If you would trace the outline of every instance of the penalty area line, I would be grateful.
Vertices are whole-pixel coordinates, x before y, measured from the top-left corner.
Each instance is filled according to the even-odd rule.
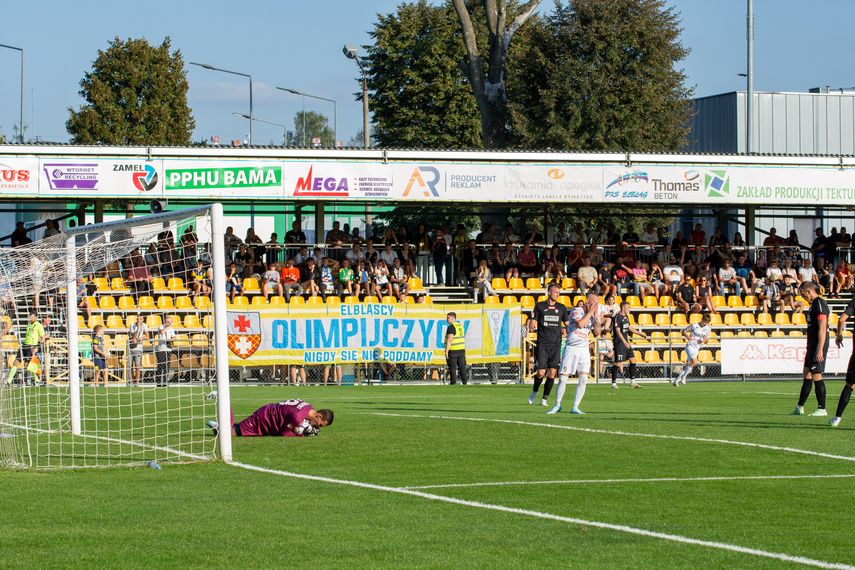
[[[461,499],[428,493],[412,489],[386,486],[283,471],[236,462],[229,462],[228,464],[243,469],[299,479],[342,485],[406,495],[463,506],[522,515],[572,524],[577,524],[687,544],[752,555],[821,568],[832,569],[855,570],[855,566],[827,562],[799,556],[794,556],[724,543],[702,540],[626,526],[562,516],[549,513]]]
[[[758,476],[729,476],[682,478],[635,478],[613,479],[588,479],[566,480],[486,482],[436,485],[408,486],[401,488],[408,489],[426,489],[514,485],[571,484],[606,483],[634,483],[657,482],[693,482],[716,481],[757,480],[819,479],[854,478],[855,474],[835,474],[831,475],[780,475]]]
[[[457,416],[398,414],[379,412],[367,413],[368,415],[410,418],[425,418],[461,421],[486,422],[502,423],[577,431],[597,434],[612,435],[618,435],[659,439],[668,439],[742,446],[801,454],[848,461],[855,461],[855,457],[845,456],[781,446],[730,440],[659,434],[652,434],[605,430],[535,422],[527,422],[519,420],[506,420],[491,418],[480,418]]]

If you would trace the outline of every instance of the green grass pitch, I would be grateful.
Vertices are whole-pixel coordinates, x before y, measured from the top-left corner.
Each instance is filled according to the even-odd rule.
[[[586,416],[568,414],[575,386],[567,388],[564,413],[547,417],[545,408],[525,403],[531,386],[234,387],[231,394],[236,419],[241,419],[261,405],[294,397],[335,410],[335,423],[315,438],[234,438],[234,460],[275,472],[260,472],[221,463],[69,470],[48,472],[0,471],[0,566],[9,568],[92,567],[272,567],[315,566],[335,568],[775,568],[804,566],[799,557],[834,565],[855,565],[855,491],[855,409],[833,430],[825,418],[790,416],[801,382],[752,383],[691,383],[687,386],[649,385],[639,390],[591,385],[581,407]],[[828,410],[833,416],[842,382],[828,382]],[[706,542],[784,555],[784,559],[715,547]],[[619,528],[601,528],[601,523],[667,535],[650,536]],[[284,476],[276,472],[323,477],[333,481]],[[423,496],[395,492],[399,488],[416,489]],[[816,409],[812,394],[805,411]],[[366,489],[343,481],[379,486]]]

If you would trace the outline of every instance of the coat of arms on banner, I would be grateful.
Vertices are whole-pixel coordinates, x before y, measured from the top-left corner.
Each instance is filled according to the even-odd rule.
[[[261,342],[261,329],[260,316],[258,312],[247,313],[227,312],[228,337],[228,346],[232,353],[241,358],[246,359],[253,355],[259,347]]]

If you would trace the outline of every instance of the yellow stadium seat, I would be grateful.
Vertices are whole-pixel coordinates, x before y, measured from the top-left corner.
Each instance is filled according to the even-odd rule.
[[[732,295],[727,298],[727,306],[733,308],[739,308],[743,307],[743,303],[741,298],[736,295]]]
[[[721,338],[734,338],[736,334],[732,331],[725,331],[721,332]]]
[[[744,303],[744,306],[750,308],[756,308],[760,306],[758,297],[754,295],[746,295]]]
[[[801,331],[795,330],[789,332],[789,337],[799,338],[803,338],[805,334]]]
[[[209,310],[211,304],[209,296],[200,295],[196,297],[194,304],[197,310]]]
[[[653,319],[651,315],[646,313],[638,314],[638,326],[653,326]]]
[[[634,316],[631,312],[629,315],[630,326],[636,326],[636,322],[635,315]]]
[[[253,297],[252,298],[250,304],[252,306],[263,305],[267,305],[268,303],[267,299],[264,298],[264,296],[258,295]]]
[[[180,362],[181,368],[195,369],[199,368],[199,364],[197,360],[196,356],[191,353],[186,353],[181,355]]]
[[[255,278],[250,277],[243,279],[243,289],[247,291],[260,291],[260,286],[258,280]]]
[[[774,322],[771,315],[767,313],[761,313],[757,315],[757,322],[758,326],[770,326],[774,324]]]
[[[829,317],[829,326],[835,326],[839,323],[839,318],[837,314],[835,313],[831,313]],[[795,318],[794,320],[794,325],[795,323]]]
[[[710,315],[711,319],[710,325],[715,327],[716,326],[723,326],[724,323],[720,314],[712,314]]]
[[[661,363],[662,360],[658,351],[654,350],[647,350],[644,355],[644,363]]]
[[[632,295],[628,295],[625,300],[629,303],[631,308],[637,308],[641,307],[641,302],[638,296]],[[616,301],[617,303],[617,298]]]
[[[660,313],[656,314],[655,321],[655,326],[668,327],[671,325],[669,317],[667,313]]]
[[[167,289],[174,291],[181,291],[185,290],[183,279],[178,277],[171,277],[167,282]]]
[[[327,305],[340,305],[341,303],[341,299],[339,296],[335,295],[329,295],[327,298]]]
[[[660,301],[659,306],[662,308],[670,308],[674,306],[673,298],[669,295],[664,295],[660,297]]]
[[[132,311],[136,309],[134,298],[131,296],[120,296],[118,303],[118,309],[125,311]]]
[[[182,323],[182,319],[180,315],[174,314],[169,316],[173,319],[173,327],[177,328],[181,328],[183,327]]]
[[[714,362],[714,358],[712,352],[709,350],[700,350],[698,354],[698,361],[701,363],[710,363]]]
[[[740,316],[740,324],[744,326],[756,326],[757,324],[753,313],[742,313]]]
[[[155,302],[153,297],[148,295],[139,297],[138,301],[138,305],[139,309],[150,310],[156,308]]]
[[[518,302],[516,296],[512,295],[507,295],[502,298],[502,304],[514,304]]]
[[[121,329],[125,328],[123,321],[121,316],[117,315],[110,315],[107,317],[106,326],[107,328],[116,329]]]
[[[210,346],[210,342],[207,335],[203,333],[192,334],[192,346],[198,348],[206,348]]]
[[[558,302],[570,308],[570,297],[565,295],[559,295]]]
[[[268,300],[269,304],[274,305],[286,304],[286,302],[285,297],[277,295],[275,296],[271,296]]]
[[[723,351],[720,350],[716,351],[714,356],[715,360],[715,362],[720,364],[721,362],[721,358],[722,352]]]
[[[346,297],[344,301],[345,304],[358,304],[359,302],[359,296],[350,295]],[[293,296],[292,299],[293,301]]]
[[[510,290],[521,290],[525,289],[524,283],[522,279],[518,278],[511,278],[509,285]]]
[[[406,304],[416,304],[416,300],[414,297],[410,296],[409,295],[406,299]]]
[[[103,325],[103,319],[101,315],[91,315],[88,320],[87,324],[89,328],[93,328],[98,325]]]
[[[164,279],[160,277],[157,277],[152,279],[151,283],[153,291],[157,292],[161,291],[166,290],[166,283]]]
[[[571,277],[563,277],[561,284],[561,290],[573,290],[577,289],[577,285],[575,279]]]
[[[83,315],[78,315],[78,328],[80,329],[87,328],[85,319],[84,319]]]
[[[671,331],[669,334],[672,344],[687,341],[682,331]]]
[[[689,324],[691,324],[700,323],[703,315],[700,313],[693,313],[689,315]]]
[[[189,335],[185,333],[180,333],[175,335],[175,339],[174,346],[177,347],[190,347]]]
[[[768,338],[769,336],[768,332],[766,331],[760,330],[755,332],[754,337],[757,338]]]
[[[535,301],[533,296],[529,295],[523,295],[520,297],[520,301],[522,308],[533,308],[535,305]]]
[[[651,336],[651,342],[655,344],[667,344],[668,340],[664,332],[658,331],[651,333],[650,338]]]
[[[214,327],[213,320],[213,316],[211,315],[205,315],[203,318],[202,324],[203,328],[209,329],[213,329]]]
[[[174,299],[175,307],[178,310],[187,310],[192,308],[192,301],[189,296],[179,296]]]
[[[424,289],[422,281],[419,277],[411,277],[408,281],[409,288],[412,290],[420,290]]]
[[[236,296],[234,300],[231,304],[235,307],[241,306],[245,307],[249,306],[249,298],[245,296],[241,295],[240,296]]]
[[[325,304],[324,300],[322,297],[318,296],[312,296],[314,297],[310,297],[306,300],[307,304],[316,304],[320,305],[321,304]],[[295,298],[297,297],[292,297],[292,302]]]
[[[775,316],[775,325],[787,326],[791,325],[789,317],[787,313],[777,313]]]
[[[432,296],[428,295],[425,295],[424,299],[424,303],[427,304],[432,304],[433,302]]]
[[[542,302],[547,300],[549,298],[545,295],[539,295],[537,299],[537,302]]]
[[[648,295],[643,298],[643,308],[655,308],[659,307],[659,301],[656,297],[652,295]]]
[[[642,362],[644,361],[644,358],[640,350],[634,350],[634,355],[637,361]]]
[[[585,296],[580,295],[576,295],[573,299],[573,306],[577,306],[580,302],[583,303],[586,301]]]
[[[99,305],[100,309],[105,310],[116,310],[116,303],[114,298],[110,296],[102,296],[99,300]]]
[[[371,295],[369,296],[365,296],[363,302],[367,304],[370,303],[379,303],[379,299],[375,296]]]
[[[493,278],[491,283],[493,288],[494,289],[507,289],[507,283],[505,279],[500,277],[496,277],[498,278]]]
[[[792,316],[792,325],[797,326],[806,326],[807,324],[805,315],[801,313],[794,313]],[[829,324],[831,324],[830,321],[832,319],[829,319]]]
[[[500,297],[496,295],[492,295],[485,298],[485,304],[500,304]],[[384,303],[386,298],[384,296]]]
[[[538,290],[544,288],[539,278],[531,277],[526,280],[526,289],[533,290]]]
[[[729,326],[738,326],[740,323],[739,316],[735,313],[727,313],[724,317],[724,325]]]
[[[299,296],[292,296],[290,299],[290,305],[306,304],[306,300],[303,297]]]
[[[98,309],[98,301],[97,297],[92,296],[88,296],[86,297],[88,306],[92,309]]]
[[[718,295],[714,295],[713,298],[714,307],[719,308],[727,306],[727,303],[724,296]]]
[[[200,328],[201,326],[198,315],[191,314],[184,317],[184,328],[192,329],[193,328]]]
[[[98,291],[110,291],[109,283],[108,279],[103,277],[95,277],[93,280],[94,286],[95,284]]]
[[[152,315],[148,315],[145,319],[145,323],[149,329],[155,329],[162,325],[162,320],[160,315],[154,314]]]
[[[737,334],[737,338],[751,338],[752,336],[751,332],[749,331],[739,331]]]
[[[157,298],[156,305],[158,309],[163,310],[170,310],[175,308],[172,297],[165,295]]]
[[[121,277],[114,277],[111,282],[111,289],[114,291],[127,291],[130,289]]]
[[[680,363],[681,359],[679,353],[675,350],[668,350],[663,353],[663,361],[667,363],[676,364]]]
[[[674,312],[672,318],[672,325],[676,327],[684,327],[688,326],[688,323],[685,314],[680,312]]]

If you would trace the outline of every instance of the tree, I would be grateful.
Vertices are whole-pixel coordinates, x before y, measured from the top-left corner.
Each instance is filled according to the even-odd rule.
[[[460,66],[471,85],[480,113],[483,144],[485,148],[504,148],[508,142],[507,117],[507,102],[505,76],[508,51],[513,36],[532,14],[542,0],[530,0],[520,7],[518,12],[508,26],[507,21],[509,7],[507,0],[482,0],[483,14],[487,26],[488,46],[486,52],[486,59],[481,55],[482,49],[478,44],[478,33],[469,10],[466,0],[451,0],[461,26],[463,44],[466,50],[466,63]]]
[[[153,145],[189,145],[195,121],[187,104],[188,85],[182,57],[179,50],[170,53],[170,38],[166,37],[160,46],[153,47],[144,39],[122,41],[117,36],[105,51],[99,51],[91,72],[87,72],[81,82],[80,94],[87,102],[76,111],[69,107],[70,117],[65,126],[75,144]]]
[[[351,137],[345,146],[356,148],[364,148],[364,134],[363,127],[359,127],[353,137]],[[369,145],[372,147],[377,146],[377,141],[374,127],[371,125],[369,132]]]
[[[556,2],[555,10],[547,20],[534,26],[524,49],[516,51],[510,69],[510,120],[516,145],[528,148],[549,148],[600,150],[673,151],[687,142],[693,89],[685,87],[685,74],[674,66],[689,54],[680,42],[679,15],[662,0],[571,0],[568,7]]]
[[[422,0],[415,3],[402,3],[394,14],[381,15],[370,34],[374,41],[374,45],[364,46],[368,54],[363,60],[367,74],[375,136],[378,146],[395,147],[447,148],[472,148],[481,146],[481,133],[477,116],[478,108],[466,79],[457,66],[465,57],[465,50],[458,38],[459,30],[454,21],[450,5],[433,6]]]
[[[335,143],[335,134],[332,128],[329,127],[328,118],[324,115],[313,111],[305,112],[305,123],[303,119],[303,111],[300,111],[295,114],[294,121],[294,131],[287,131],[288,146],[305,147],[313,146],[312,138],[320,138],[321,141],[319,146],[326,147],[334,147]]]

